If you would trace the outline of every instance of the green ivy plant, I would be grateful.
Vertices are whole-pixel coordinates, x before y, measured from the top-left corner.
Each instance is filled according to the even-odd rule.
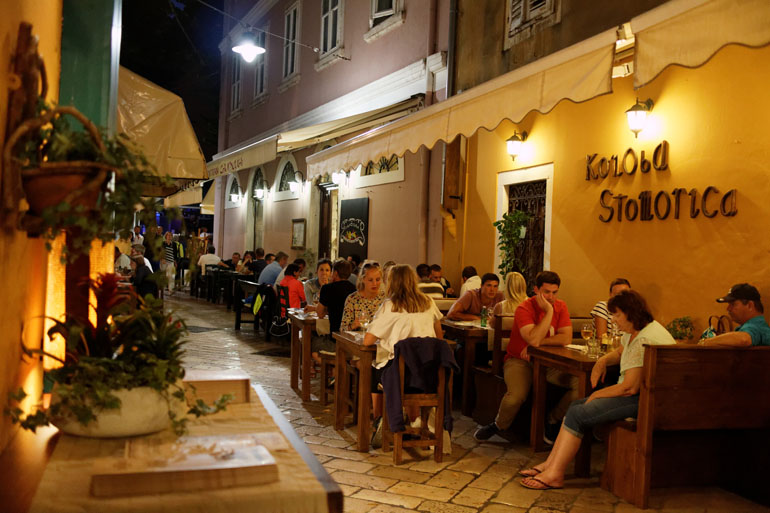
[[[504,276],[510,272],[521,272],[523,269],[523,264],[517,255],[518,246],[524,238],[527,224],[532,216],[529,214],[519,210],[515,210],[504,214],[502,219],[494,222],[493,225],[498,231],[498,247],[501,252],[501,262],[499,267],[500,273]]]
[[[692,337],[694,330],[693,322],[689,316],[685,316],[674,319],[666,325],[666,328],[674,339],[681,340],[686,340]]]
[[[181,384],[184,373],[182,359],[187,331],[184,321],[173,314],[163,313],[162,302],[149,295],[142,299],[132,292],[123,292],[118,286],[118,277],[114,274],[101,274],[89,284],[96,297],[96,323],[70,316],[63,321],[54,320],[55,324],[48,332],[48,336],[61,335],[66,343],[66,355],[64,360],[40,350],[31,350],[23,346],[25,355],[33,357],[44,354],[61,362],[62,366],[47,374],[57,385],[56,389],[59,400],[45,410],[39,409],[26,416],[18,406],[5,409],[5,413],[24,428],[34,431],[37,427],[47,425],[58,418],[74,418],[84,426],[95,419],[99,411],[120,408],[120,401],[112,391],[140,387],[150,387],[162,395],[169,405],[168,413],[173,429],[179,434],[186,432],[187,416],[178,417],[171,405],[172,400],[185,401],[185,391]],[[186,413],[197,417],[221,411],[233,397],[227,393],[210,405],[198,398]],[[10,395],[10,405],[27,397],[22,388]]]
[[[162,204],[152,197],[144,196],[146,186],[165,187],[172,185],[173,181],[167,176],[159,176],[156,169],[137,146],[124,133],[109,137],[103,129],[98,130],[105,149],[100,149],[89,132],[73,126],[70,119],[66,115],[56,114],[38,130],[33,130],[17,143],[12,157],[24,169],[37,168],[43,162],[89,161],[106,165],[113,169],[110,178],[114,179],[108,190],[101,192],[95,209],[88,209],[81,205],[70,205],[66,201],[47,208],[40,214],[42,235],[47,239],[47,248],[51,250],[51,243],[64,229],[68,236],[62,259],[72,261],[79,255],[88,253],[93,240],[108,242],[121,238],[129,237],[135,219],[154,231],[156,224],[156,213],[163,211]],[[53,106],[40,98],[36,116],[43,118],[50,116]],[[167,209],[164,214],[170,219],[179,218],[179,209]],[[162,241],[157,239],[157,244],[158,249]]]

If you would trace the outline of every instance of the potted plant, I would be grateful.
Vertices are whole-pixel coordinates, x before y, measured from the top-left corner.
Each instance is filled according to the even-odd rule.
[[[65,256],[71,260],[80,254],[87,253],[93,240],[113,241],[116,236],[128,237],[136,215],[139,221],[154,227],[156,212],[160,209],[154,198],[145,196],[147,185],[164,186],[171,185],[168,177],[161,178],[140,150],[123,134],[108,136],[73,107],[54,107],[40,99],[35,117],[26,120],[17,127],[8,139],[3,155],[4,165],[19,169],[30,216],[26,218],[25,228],[35,235],[41,235],[52,241],[64,229],[68,234]],[[86,130],[76,129],[71,123],[71,119],[77,120]],[[176,215],[173,210],[166,215]]]
[[[532,216],[522,211],[515,210],[504,214],[502,219],[494,222],[493,225],[499,233],[498,246],[501,252],[501,261],[499,269],[504,277],[508,272],[516,271],[521,272],[523,268],[523,264],[519,259],[516,254],[520,244],[524,239],[526,232],[526,227],[528,222]]]
[[[60,334],[66,342],[66,355],[63,360],[40,350],[23,348],[27,356],[46,355],[59,361],[63,365],[47,374],[54,384],[50,407],[25,416],[18,407],[5,410],[13,421],[30,430],[52,423],[67,433],[100,437],[127,436],[159,431],[171,425],[178,434],[185,431],[188,413],[197,416],[217,412],[224,408],[230,397],[224,395],[211,406],[198,399],[185,413],[185,391],[182,384],[185,370],[182,366],[186,329],[184,321],[163,311],[159,301],[149,296],[142,298],[120,287],[118,275],[102,274],[89,285],[96,298],[96,319],[94,323],[86,319],[68,318],[57,322],[48,332],[49,338]],[[18,402],[27,395],[21,389],[11,397]]]
[[[694,331],[694,327],[691,319],[689,316],[685,316],[674,319],[666,325],[666,328],[675,340],[679,343],[685,343],[691,339]]]

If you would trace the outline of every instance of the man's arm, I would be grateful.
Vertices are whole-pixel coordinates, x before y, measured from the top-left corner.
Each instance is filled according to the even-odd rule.
[[[572,342],[572,327],[563,327],[558,329],[555,335],[550,337],[544,338],[540,343],[540,345],[557,346],[565,346]]]
[[[546,313],[540,321],[541,322],[526,325],[520,328],[520,333],[526,342],[530,345],[537,347],[540,345],[549,333],[554,312],[551,304],[543,298],[541,294],[536,295],[538,306]]]
[[[447,314],[447,318],[451,320],[462,320],[471,321],[480,319],[480,316],[466,313],[471,304],[472,300],[470,296],[471,291],[467,293],[457,300],[452,306]]]
[[[708,346],[720,346],[743,347],[748,347],[752,345],[752,340],[751,336],[748,332],[736,331],[729,332],[707,339],[705,339],[703,345]]]
[[[317,317],[320,319],[325,317],[327,312],[327,308],[322,304],[319,302],[316,306],[315,310],[317,314]]]

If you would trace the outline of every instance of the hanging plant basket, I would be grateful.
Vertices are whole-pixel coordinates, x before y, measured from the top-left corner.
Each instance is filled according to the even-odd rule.
[[[44,210],[66,202],[70,207],[81,207],[86,211],[96,209],[101,191],[105,191],[113,167],[103,163],[83,160],[56,162],[43,161],[41,148],[38,148],[39,166],[21,169],[22,182],[26,198],[30,206],[30,214],[41,216]],[[78,111],[71,107],[57,107],[46,112],[41,116],[27,120],[20,124],[8,140],[3,157],[5,166],[24,164],[12,161],[12,149],[31,132],[41,130],[58,115],[69,115],[75,118],[83,125],[99,152],[104,153],[105,147],[100,134],[95,125]]]

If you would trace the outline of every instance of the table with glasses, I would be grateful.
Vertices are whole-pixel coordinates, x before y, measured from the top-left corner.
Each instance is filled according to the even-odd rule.
[[[290,382],[291,388],[305,401],[309,401],[311,393],[311,380],[310,376],[313,365],[311,357],[311,347],[312,333],[316,328],[317,314],[313,312],[306,312],[296,309],[289,309],[288,314],[291,324],[291,359]],[[301,369],[301,390],[298,382]]]
[[[474,364],[477,343],[482,343],[485,351],[487,350],[488,339],[491,327],[481,327],[479,321],[454,321],[444,318],[441,322],[445,338],[453,340],[463,344],[464,348],[462,376],[463,374],[462,387],[462,413],[468,417],[472,417],[474,392],[475,388],[471,374],[471,370]]]
[[[578,398],[587,397],[591,392],[590,376],[597,359],[589,357],[585,352],[578,350],[560,346],[529,346],[527,350],[533,367],[533,393],[530,438],[531,447],[535,451],[541,451],[546,449],[546,445],[543,439],[546,403],[546,375],[548,367],[562,371],[577,377],[579,382],[578,389]],[[586,477],[590,475],[590,437],[585,436],[575,459],[575,473],[580,477]]]

